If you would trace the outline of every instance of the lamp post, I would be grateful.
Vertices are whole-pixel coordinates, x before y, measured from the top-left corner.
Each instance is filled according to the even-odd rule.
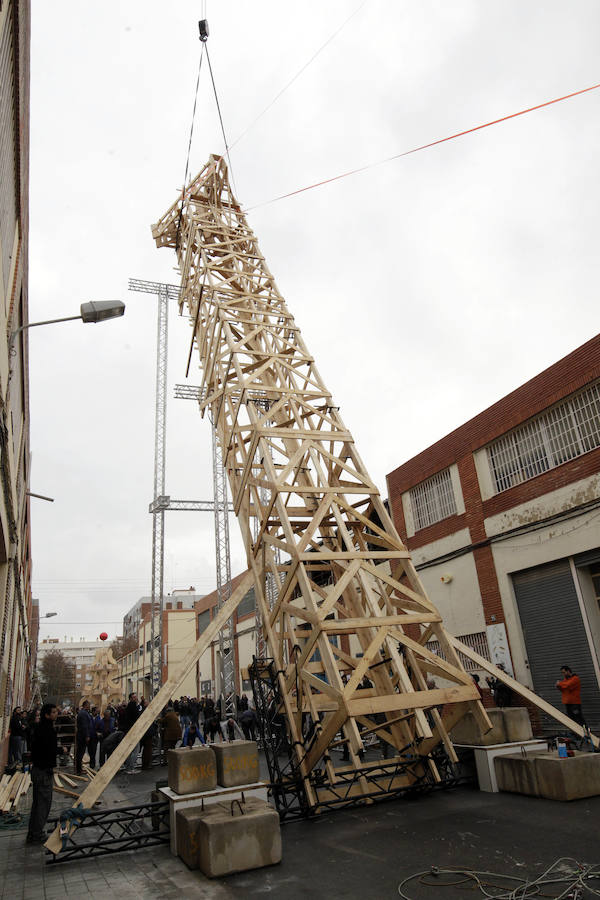
[[[95,323],[123,316],[125,311],[125,304],[121,301],[90,301],[80,305],[80,315],[59,318],[30,323],[20,326],[12,333],[10,341],[10,347],[12,347],[18,334],[33,327],[81,319],[85,323]]]

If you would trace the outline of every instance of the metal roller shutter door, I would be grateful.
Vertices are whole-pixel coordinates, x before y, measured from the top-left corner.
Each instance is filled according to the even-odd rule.
[[[568,560],[561,560],[515,574],[512,577],[535,692],[561,710],[560,692],[554,687],[556,680],[560,678],[560,666],[567,663],[580,676],[582,684],[582,707],[587,723],[597,734],[600,727],[600,692]],[[560,727],[548,718],[543,725],[551,731],[557,731]]]

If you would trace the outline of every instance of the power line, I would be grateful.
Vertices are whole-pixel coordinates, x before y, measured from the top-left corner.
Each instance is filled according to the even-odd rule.
[[[600,88],[600,83],[591,86],[507,115],[453,134],[448,136],[374,162],[365,165],[281,195],[247,208],[243,211],[249,212],[280,200],[286,199],[296,195],[334,182],[384,164],[475,132],[563,101]]]
[[[334,39],[343,29],[357,13],[359,13],[369,0],[364,0],[339,27],[319,48],[310,58],[283,87],[259,114],[234,141],[228,149],[233,149],[254,126],[278,100],[283,94],[299,77],[317,57]]]

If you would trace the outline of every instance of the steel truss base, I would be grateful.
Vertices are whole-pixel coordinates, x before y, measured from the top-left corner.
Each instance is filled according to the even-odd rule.
[[[169,800],[131,806],[114,808],[109,810],[92,811],[72,833],[69,837],[66,847],[57,855],[49,853],[47,864],[63,863],[72,860],[141,849],[152,846],[169,843],[170,837],[169,812]],[[59,824],[59,819],[49,821],[53,827]]]
[[[261,740],[269,772],[271,795],[280,816],[281,823],[315,815],[327,811],[410,795],[414,796],[435,790],[454,787],[471,779],[461,776],[443,749],[439,748],[427,758],[408,752],[389,761],[371,762],[356,768],[343,767],[336,770],[335,780],[330,780],[325,767],[314,769],[307,778],[318,800],[312,807],[308,802],[298,760],[309,750],[314,737],[305,739],[304,745],[294,748],[290,742],[285,717],[281,712],[281,698],[274,660],[253,658],[249,672],[259,724]],[[441,780],[435,781],[428,763],[429,758],[435,763]]]

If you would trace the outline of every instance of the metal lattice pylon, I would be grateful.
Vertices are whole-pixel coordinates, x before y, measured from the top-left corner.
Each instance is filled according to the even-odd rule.
[[[375,782],[391,793],[401,785],[441,779],[432,751],[442,744],[451,760],[457,759],[447,732],[470,708],[485,731],[491,727],[473,681],[464,669],[435,609],[426,595],[405,548],[291,314],[274,281],[246,219],[231,190],[224,159],[214,156],[152,230],[158,246],[176,248],[182,278],[180,306],[188,311],[202,369],[202,412],[208,411],[218,435],[235,510],[241,529],[261,617],[278,680],[280,701],[310,807],[316,808],[336,793],[340,777],[329,752],[332,743],[345,743],[349,752],[348,769],[356,772],[347,796],[373,796]],[[359,758],[365,733],[376,733],[392,747],[398,774],[369,777]],[[443,677],[449,686],[430,690],[426,681],[431,673]],[[271,610],[265,584],[270,574],[278,594]],[[429,639],[438,640],[443,657],[426,649]],[[254,516],[261,522],[255,538],[250,522]],[[268,400],[268,410],[255,402]]]
[[[159,500],[165,496],[166,442],[166,422],[167,408],[166,395],[168,352],[168,299],[179,299],[179,288],[173,285],[136,279],[129,279],[129,290],[157,295],[157,355],[155,401],[155,435],[154,458],[153,499],[151,506],[153,515],[152,524],[151,622],[151,649],[150,653],[151,697],[160,688],[162,681],[162,645],[164,594],[164,551],[165,511]]]

